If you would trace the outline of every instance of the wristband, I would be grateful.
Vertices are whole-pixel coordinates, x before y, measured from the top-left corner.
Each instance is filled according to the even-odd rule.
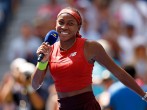
[[[39,62],[37,63],[37,67],[38,69],[43,71],[44,70],[45,70],[48,64],[48,61],[44,62]]]
[[[147,91],[144,96],[143,95],[142,100],[145,100],[147,97]]]

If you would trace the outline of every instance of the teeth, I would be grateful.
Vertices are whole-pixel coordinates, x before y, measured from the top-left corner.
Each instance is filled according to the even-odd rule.
[[[67,34],[69,33],[63,32],[60,33],[63,34]]]

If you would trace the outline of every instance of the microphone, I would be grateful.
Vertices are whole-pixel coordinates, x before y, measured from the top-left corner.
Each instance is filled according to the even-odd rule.
[[[52,30],[48,32],[45,37],[44,42],[46,42],[50,45],[52,45],[56,42],[58,38],[58,33],[54,30]],[[43,59],[44,55],[42,52],[41,54],[39,54],[37,61],[39,62]]]

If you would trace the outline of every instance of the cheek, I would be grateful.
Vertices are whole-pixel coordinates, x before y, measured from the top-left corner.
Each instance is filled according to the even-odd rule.
[[[56,31],[58,31],[60,27],[57,22],[55,27]]]
[[[75,28],[73,30],[75,35],[76,34],[77,34],[78,31],[79,33],[79,29]]]
[[[76,32],[75,33],[79,32],[80,28],[79,26],[76,26],[72,29]]]
[[[59,26],[58,28],[57,24],[55,28],[58,33],[59,30]]]
[[[57,27],[55,25],[55,29],[57,32]]]
[[[55,27],[57,30],[58,24],[56,20]]]

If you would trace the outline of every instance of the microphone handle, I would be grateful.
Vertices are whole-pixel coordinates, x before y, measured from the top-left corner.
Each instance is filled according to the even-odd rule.
[[[39,62],[43,59],[44,55],[42,52],[38,57],[37,61]]]
[[[39,55],[37,61],[40,62],[41,62],[42,58],[43,60],[44,54],[42,53],[40,54]],[[48,42],[44,42],[48,44],[50,43]]]

